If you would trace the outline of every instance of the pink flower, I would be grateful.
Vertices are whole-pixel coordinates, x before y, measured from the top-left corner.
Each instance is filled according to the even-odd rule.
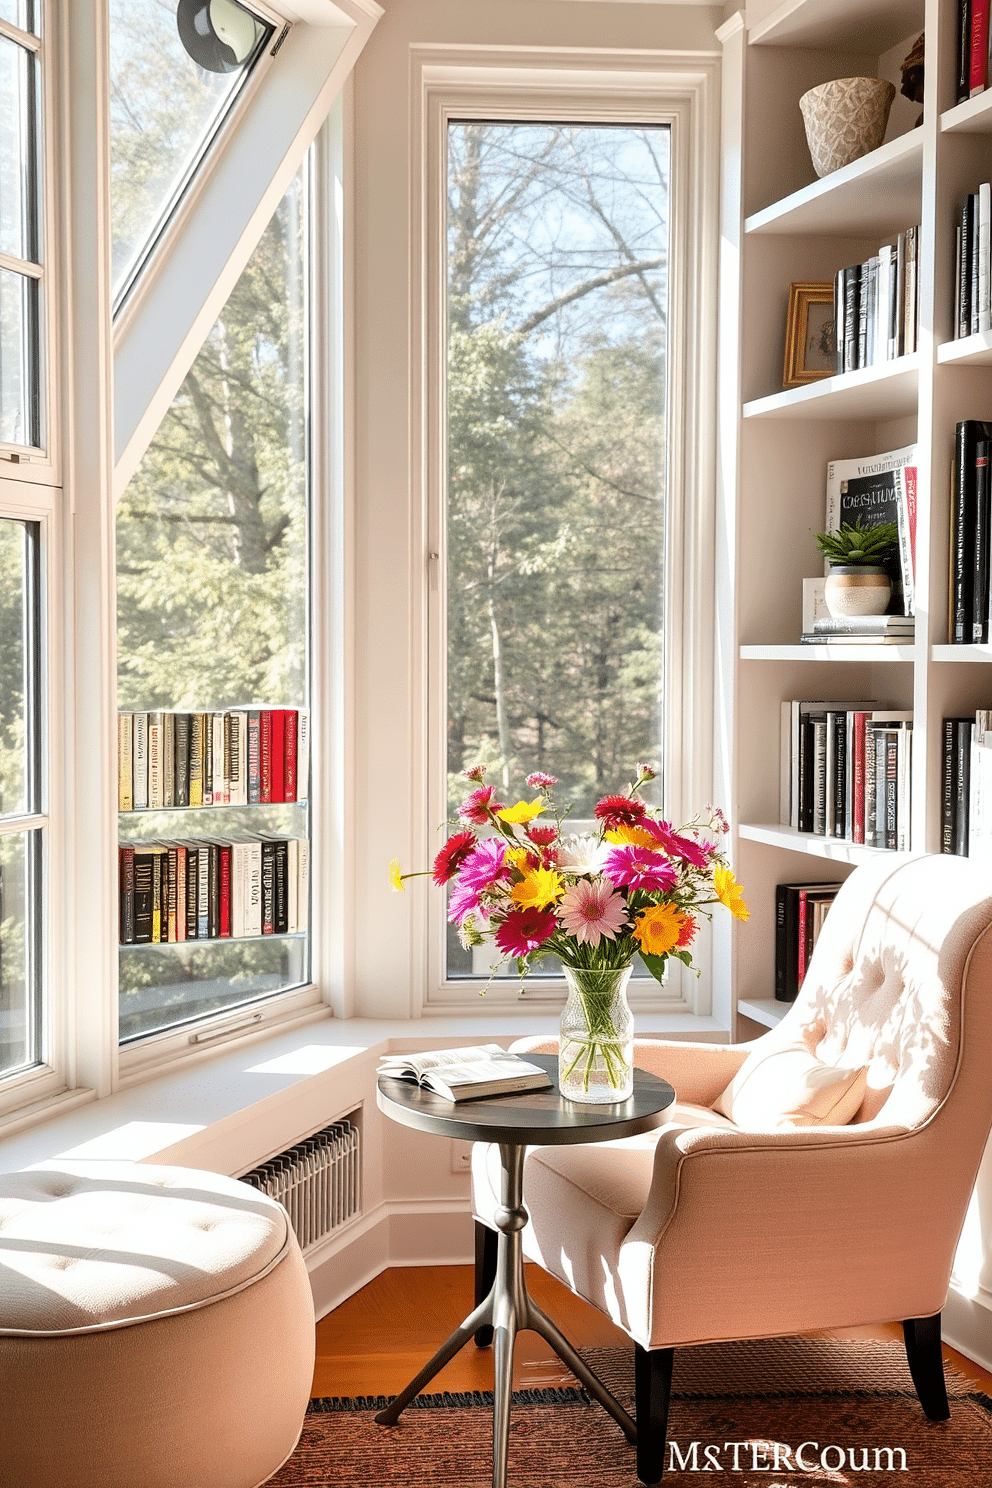
[[[505,844],[498,838],[488,838],[478,843],[462,864],[459,875],[459,885],[472,890],[479,896],[499,881],[511,881],[511,866],[505,862]]]
[[[556,915],[552,909],[541,910],[534,908],[510,911],[495,933],[496,944],[504,954],[514,957],[522,957],[537,949],[549,939],[557,927]]]
[[[646,814],[647,808],[640,800],[621,795],[609,795],[598,802],[594,809],[595,818],[603,822],[606,830],[615,830],[620,827],[637,825]]]
[[[704,847],[696,841],[674,831],[670,823],[647,818],[639,825],[657,839],[670,857],[678,857],[697,867],[704,868],[708,865],[709,859]]]
[[[637,776],[639,782],[646,782],[657,778],[657,768],[651,764],[642,762],[638,762],[636,766]]]
[[[448,919],[453,923],[461,927],[468,917],[479,910],[479,895],[476,890],[460,882],[456,882],[452,887],[449,893],[448,908]]]
[[[558,782],[558,778],[542,772],[534,772],[526,777],[527,786],[537,789],[551,790]]]
[[[482,782],[485,772],[485,765],[477,764],[465,769],[462,773],[464,779]]]
[[[490,814],[502,808],[502,804],[494,799],[495,786],[483,786],[469,794],[468,798],[458,807],[458,816],[462,822],[484,825],[488,822]]]
[[[613,848],[607,855],[603,868],[603,875],[618,886],[627,886],[637,890],[666,892],[677,883],[677,870],[660,853],[638,846],[626,845]]]
[[[558,829],[554,825],[534,823],[527,830],[527,836],[531,842],[540,847],[548,847],[558,839]]]
[[[564,929],[578,941],[596,947],[603,938],[613,941],[617,931],[627,924],[625,901],[607,882],[581,880],[567,889],[557,907],[558,916]]]
[[[441,886],[451,879],[476,845],[475,835],[471,832],[463,832],[453,835],[436,855],[433,866],[433,880],[436,885]]]

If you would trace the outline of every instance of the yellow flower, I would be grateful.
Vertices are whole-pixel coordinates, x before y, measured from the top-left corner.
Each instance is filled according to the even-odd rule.
[[[510,892],[512,900],[523,908],[530,907],[540,909],[556,902],[563,891],[562,876],[553,870],[538,868],[525,872],[521,882],[515,885]]]
[[[637,919],[633,932],[644,953],[657,956],[664,956],[674,949],[677,944],[687,917],[670,904],[663,904],[648,908]]]
[[[622,825],[614,829],[607,830],[605,834],[606,840],[616,845],[633,845],[655,850],[661,852],[661,845],[658,840],[640,826],[632,825]]]
[[[509,824],[526,824],[543,813],[545,806],[543,798],[539,797],[531,803],[521,800],[511,807],[502,808],[496,814],[500,819]]]
[[[733,916],[743,921],[749,919],[749,910],[743,899],[743,888],[736,880],[731,870],[722,866],[717,866],[714,875],[714,886],[717,897],[731,912]]]
[[[394,892],[404,892],[404,887],[400,867],[399,860],[395,858],[389,862],[389,874],[390,886]]]
[[[530,850],[526,847],[506,848],[504,860],[522,874],[526,871],[525,866],[527,858],[530,854]]]

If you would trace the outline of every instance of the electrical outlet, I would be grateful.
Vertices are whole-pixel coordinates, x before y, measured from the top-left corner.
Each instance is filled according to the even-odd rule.
[[[471,1162],[471,1156],[473,1144],[471,1141],[452,1139],[451,1144],[451,1172],[456,1173],[470,1172]]]

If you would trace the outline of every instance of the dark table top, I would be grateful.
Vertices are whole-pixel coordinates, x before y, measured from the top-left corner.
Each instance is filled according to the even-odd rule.
[[[633,1094],[625,1101],[612,1104],[583,1104],[562,1098],[557,1086],[558,1056],[527,1053],[523,1058],[546,1069],[554,1083],[552,1089],[454,1103],[410,1081],[382,1075],[378,1079],[377,1104],[387,1116],[408,1127],[464,1140],[534,1145],[582,1144],[634,1136],[664,1124],[677,1097],[671,1084],[635,1067]]]

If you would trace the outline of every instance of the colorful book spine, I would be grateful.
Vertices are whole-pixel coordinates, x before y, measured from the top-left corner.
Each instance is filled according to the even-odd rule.
[[[175,715],[175,806],[186,809],[190,804],[189,790],[190,784],[191,714],[182,712]]]
[[[192,713],[190,717],[189,784],[189,807],[201,807],[204,803],[204,714]]]
[[[273,714],[271,709],[263,709],[259,714],[259,803],[270,803],[273,799]]]
[[[298,713],[294,710],[286,710],[284,728],[284,801],[295,802],[297,798],[297,755]]]
[[[228,843],[221,843],[218,848],[219,860],[219,921],[218,936],[226,939],[231,936],[232,845]]]
[[[148,713],[148,808],[153,810],[162,808],[164,799],[163,790],[163,769],[162,750],[163,740],[162,713],[158,711]]]
[[[132,771],[133,739],[133,713],[123,712],[118,715],[118,811],[129,811],[133,809]]]
[[[135,810],[145,810],[148,806],[148,714],[136,712],[133,716],[133,744],[132,777],[133,804]]]
[[[250,710],[247,715],[248,723],[248,740],[247,759],[248,763],[247,782],[247,804],[258,804],[261,799],[260,744],[260,715],[258,710]]]
[[[274,709],[271,715],[271,802],[280,803],[285,802],[285,734],[288,709]]]
[[[162,742],[163,764],[163,807],[172,809],[175,805],[176,726],[176,713],[166,712],[162,714],[163,725]]]
[[[133,846],[124,846],[119,849],[120,943],[126,945],[135,944],[135,852]]]

